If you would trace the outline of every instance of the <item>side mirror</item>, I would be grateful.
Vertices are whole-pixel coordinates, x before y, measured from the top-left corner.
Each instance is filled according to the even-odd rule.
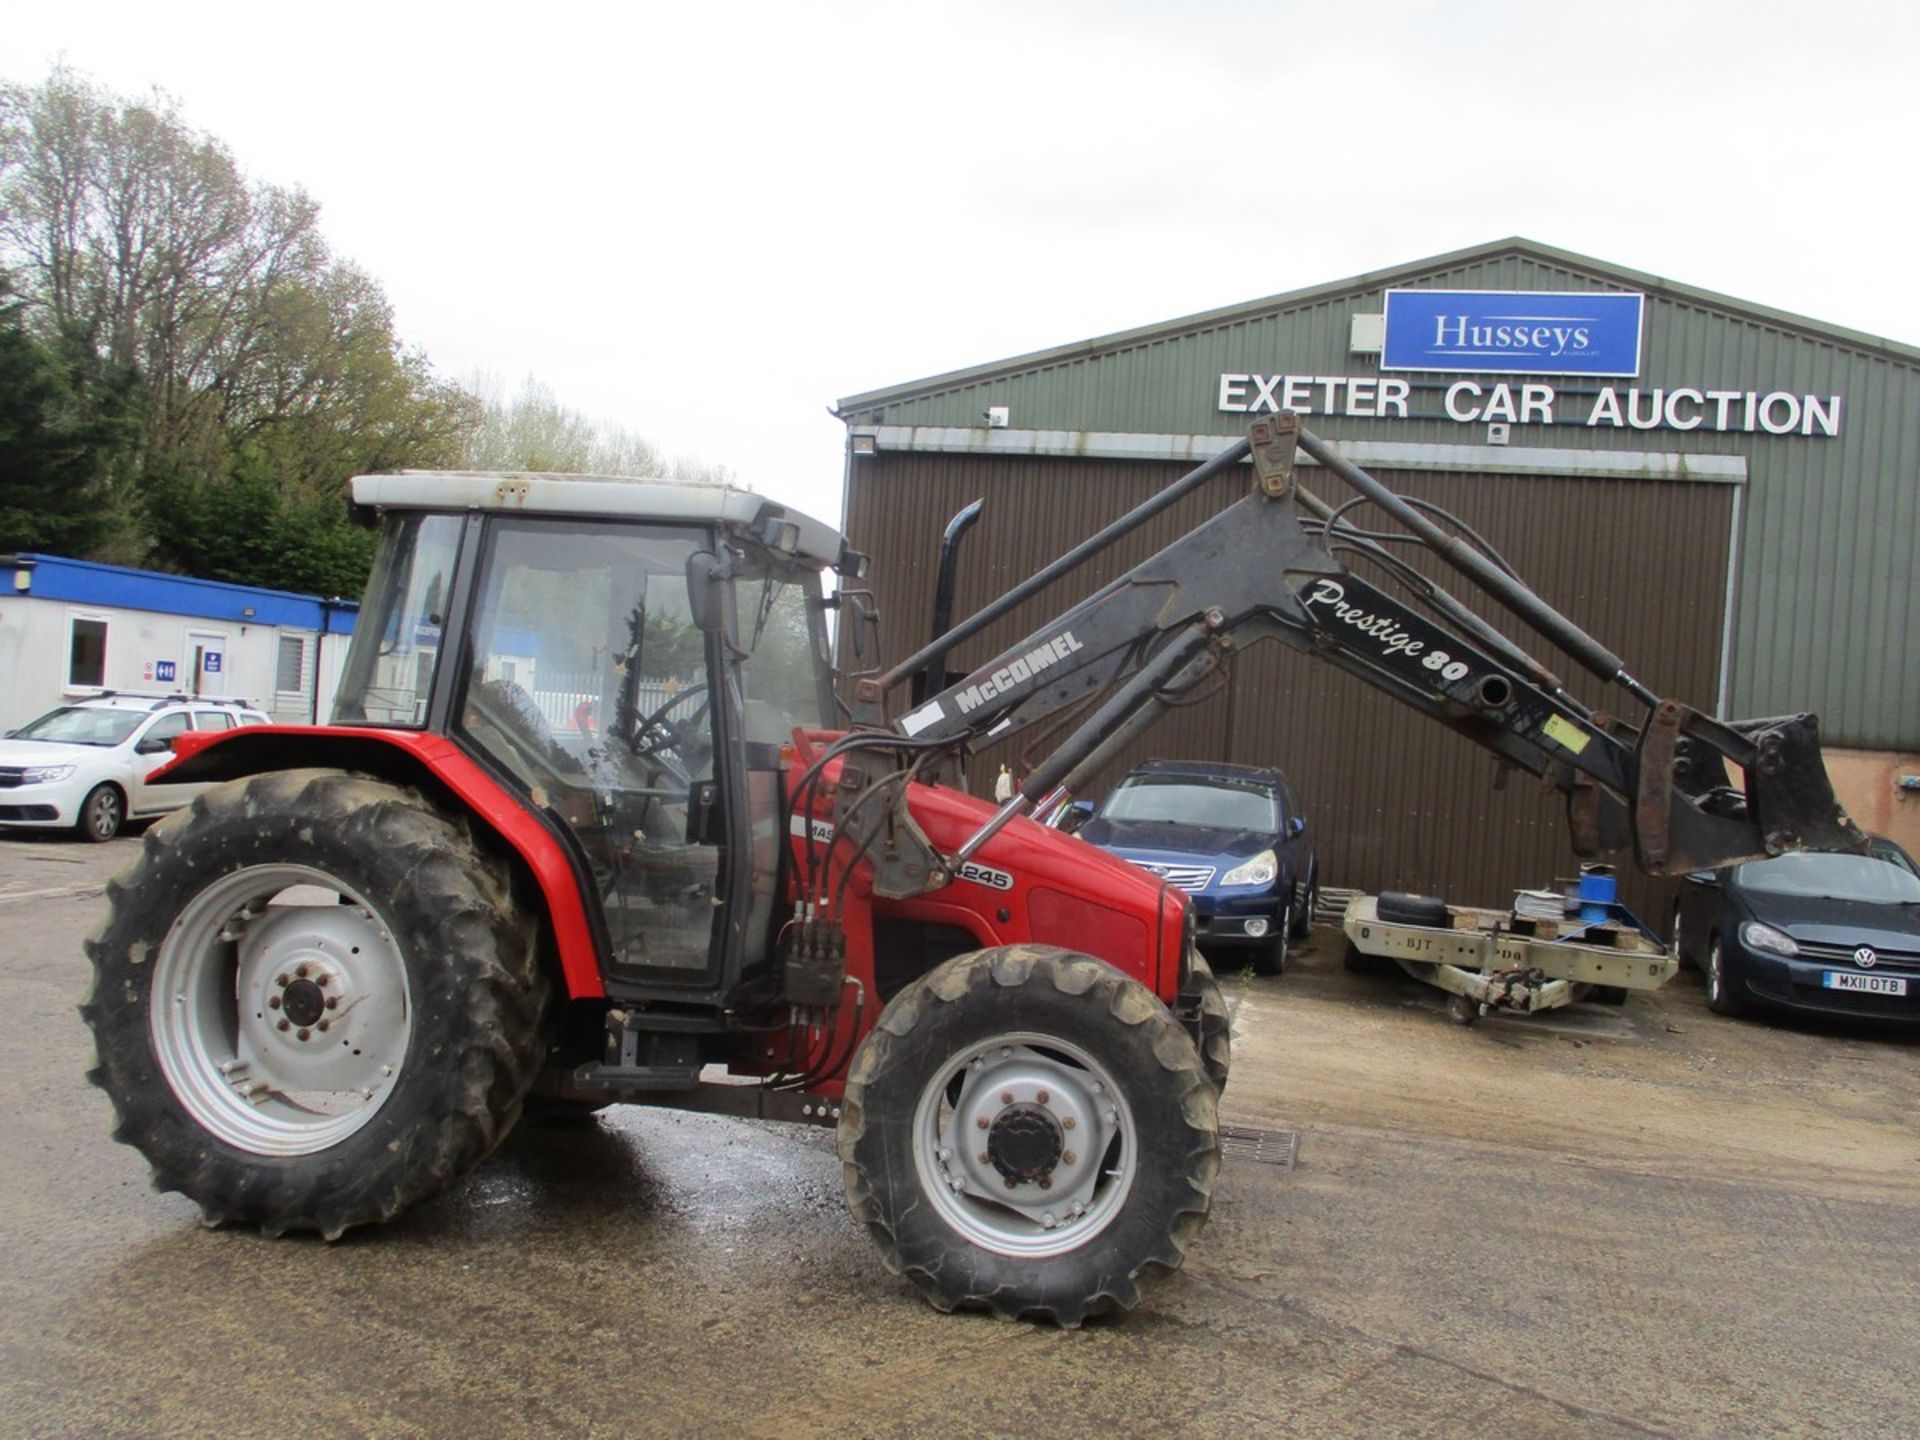
[[[873,617],[867,606],[867,592],[843,591],[841,595],[841,619],[843,630],[842,669],[855,670],[866,657],[873,637]],[[854,664],[845,663],[849,658]]]
[[[1303,834],[1306,829],[1306,822],[1303,817],[1295,816],[1288,821],[1288,831],[1290,836],[1297,837]]]
[[[165,753],[171,751],[172,747],[171,737],[162,737],[150,736],[142,739],[136,743],[135,748],[136,753],[146,755]]]
[[[688,601],[692,622],[704,633],[718,633],[724,625],[724,585],[728,577],[726,567],[718,556],[708,551],[696,551],[688,557],[687,568]]]

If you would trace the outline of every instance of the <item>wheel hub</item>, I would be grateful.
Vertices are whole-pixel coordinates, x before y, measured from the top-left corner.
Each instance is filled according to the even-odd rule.
[[[990,1122],[986,1152],[994,1169],[1011,1184],[1036,1183],[1047,1186],[1066,1149],[1066,1133],[1061,1124],[1044,1106],[1036,1103],[1010,1105]]]
[[[1105,1226],[1131,1184],[1134,1164],[1132,1141],[1124,1139],[1123,1103],[1111,1080],[1081,1052],[1054,1038],[1015,1034],[990,1042],[961,1057],[924,1091],[916,1123],[922,1126],[919,1155],[936,1206],[972,1241],[999,1252],[1037,1255],[1060,1253]]]
[[[391,964],[392,940],[365,907],[353,905],[268,906],[229,925],[239,944],[239,994],[256,996],[251,1025],[242,1022],[239,1051],[253,1083],[264,1081],[277,1091],[319,1090],[370,1096],[390,1074],[396,1035],[404,1026],[406,1001]]]
[[[193,1118],[217,1139],[258,1154],[309,1155],[336,1143],[368,1121],[394,1089],[407,1056],[412,1028],[412,997],[399,945],[377,913],[323,872],[297,865],[268,865],[237,870],[215,881],[181,913],[156,962],[151,1035],[166,1080]]]
[[[282,1006],[286,1019],[296,1026],[309,1027],[315,1025],[326,1012],[326,996],[319,982],[311,978],[297,978],[287,985],[283,993]]]

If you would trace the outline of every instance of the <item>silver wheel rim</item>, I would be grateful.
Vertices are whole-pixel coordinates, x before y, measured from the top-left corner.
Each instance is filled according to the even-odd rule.
[[[388,927],[363,898],[319,870],[294,864],[245,868],[222,877],[197,895],[174,920],[155,961],[149,1028],[155,1054],[171,1091],[197,1124],[226,1144],[257,1154],[291,1156],[313,1154],[341,1142],[374,1118],[399,1079],[411,1035],[412,1003],[401,952]]]
[[[1719,942],[1715,940],[1710,946],[1708,954],[1707,979],[1707,987],[1709,999],[1720,1000],[1724,984],[1722,954]]]
[[[103,788],[94,793],[87,803],[87,823],[92,833],[102,836],[110,836],[118,826],[118,798],[112,790]]]
[[[944,1221],[970,1243],[998,1254],[1031,1259],[1061,1255],[1083,1246],[1114,1222],[1136,1180],[1139,1139],[1129,1103],[1107,1069],[1081,1048],[1053,1036],[1012,1031],[971,1046],[950,1059],[925,1085],[915,1111],[913,1157],[920,1186]],[[1058,1154],[1042,1175],[1010,1179],[994,1159],[1007,1160],[1003,1138],[1015,1126],[1048,1138]]]

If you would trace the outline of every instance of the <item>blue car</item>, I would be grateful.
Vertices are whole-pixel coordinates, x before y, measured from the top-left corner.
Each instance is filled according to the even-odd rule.
[[[1278,974],[1284,969],[1289,939],[1306,936],[1317,886],[1317,857],[1297,793],[1280,770],[1212,762],[1152,760],[1128,773],[1076,831],[1079,837],[1171,881],[1190,895],[1202,949],[1241,949],[1261,973]]]

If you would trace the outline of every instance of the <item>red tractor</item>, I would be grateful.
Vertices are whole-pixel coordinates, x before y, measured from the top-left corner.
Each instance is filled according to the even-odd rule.
[[[871,644],[863,559],[829,528],[752,494],[722,488],[551,476],[418,474],[358,478],[353,498],[385,528],[329,727],[261,727],[180,739],[167,779],[223,782],[150,831],[88,947],[96,975],[85,1013],[123,1138],[212,1221],[327,1235],[390,1217],[460,1179],[531,1109],[566,1114],[626,1101],[836,1126],[851,1209],[934,1304],[1077,1322],[1136,1302],[1143,1284],[1178,1267],[1206,1217],[1219,1162],[1216,1099],[1230,1060],[1224,1010],[1177,888],[1027,817],[1075,787],[1256,639],[1305,647],[1562,787],[1583,854],[1633,845],[1643,868],[1667,874],[1798,847],[1856,848],[1859,835],[1832,802],[1811,717],[1723,723],[1656,696],[1483,552],[1280,416],[887,673],[835,674],[826,618],[836,608],[843,657]],[[955,685],[945,655],[1009,608],[1251,454],[1247,495]],[[1428,544],[1648,712],[1635,726],[1584,707],[1543,667],[1390,551],[1390,539]],[[953,784],[969,751],[1051,714],[1068,733],[1007,801],[990,805]],[[1325,506],[1294,479],[1296,443],[1403,527],[1391,538]],[[1396,598],[1360,579],[1335,551],[1372,563],[1410,593]]]

